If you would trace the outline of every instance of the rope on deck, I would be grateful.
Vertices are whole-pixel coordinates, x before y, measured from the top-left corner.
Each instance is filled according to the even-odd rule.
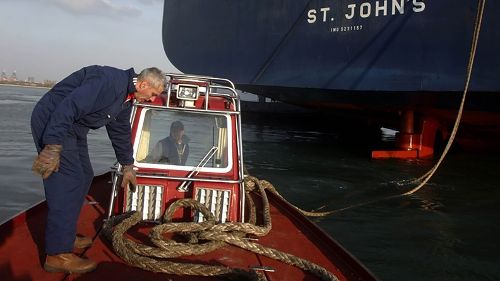
[[[103,228],[103,235],[110,240],[117,255],[130,265],[154,272],[181,275],[216,276],[233,280],[267,280],[261,271],[240,269],[202,264],[173,262],[166,259],[207,253],[229,244],[295,266],[311,273],[326,281],[339,281],[337,277],[324,268],[312,262],[278,250],[249,241],[248,235],[261,237],[267,235],[272,227],[269,204],[266,190],[274,193],[281,197],[270,183],[247,175],[245,179],[245,188],[247,203],[250,209],[249,222],[245,223],[235,222],[216,224],[214,216],[205,206],[192,199],[180,199],[171,204],[166,211],[163,219],[164,223],[153,227],[149,234],[150,240],[154,246],[145,245],[126,238],[125,234],[128,230],[141,221],[142,216],[140,212],[130,212],[112,218],[106,222]],[[201,212],[206,220],[200,223],[188,222],[171,222],[171,217],[178,208],[188,208]],[[256,225],[256,208],[250,193],[256,192],[257,188],[262,199],[263,210],[262,214],[263,226]],[[184,236],[188,242],[184,243],[164,238],[166,233]]]

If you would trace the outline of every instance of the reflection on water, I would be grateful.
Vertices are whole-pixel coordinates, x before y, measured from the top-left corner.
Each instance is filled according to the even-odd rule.
[[[495,175],[499,171],[498,152],[483,154],[450,153],[429,183],[415,195],[386,199],[393,195],[401,194],[416,186],[409,181],[420,177],[434,165],[433,160],[371,160],[366,152],[358,145],[363,144],[358,135],[310,125],[314,122],[302,122],[299,131],[294,126],[296,120],[272,122],[267,120],[262,123],[255,124],[248,120],[244,127],[246,164],[252,174],[270,181],[292,203],[306,210],[312,210],[325,205],[320,211],[333,210],[373,201],[377,202],[313,220],[357,257],[382,280],[500,280],[500,272],[495,265],[500,259],[497,253],[500,247],[496,241],[500,228],[496,222],[500,219],[500,193]],[[394,132],[382,131],[382,142],[394,141]]]
[[[2,176],[2,180],[0,184],[2,195],[0,198],[0,222],[6,218],[22,210],[43,198],[43,192],[40,180],[33,175],[31,171],[31,163],[36,152],[32,139],[29,124],[29,117],[35,101],[39,99],[41,95],[46,90],[36,89],[0,86],[0,117],[2,121],[0,124],[0,160],[0,169]]]
[[[382,127],[380,130],[380,134],[381,142],[392,143],[396,140],[396,134],[399,132],[394,130]]]
[[[429,184],[414,195],[381,201],[313,220],[359,259],[383,281],[396,280],[499,280],[500,244],[497,240],[500,230],[500,192],[497,179],[499,168],[498,159],[500,153],[472,154],[462,153],[450,153]],[[370,141],[355,133],[347,133],[332,126],[322,127],[314,122],[315,119],[297,120],[292,117],[273,121],[274,117],[253,119],[243,115],[244,159],[247,168],[252,175],[269,181],[292,203],[306,210],[312,210],[324,205],[324,210],[337,209],[405,192],[414,186],[396,184],[405,180],[417,178],[429,170],[434,164],[432,160],[371,160],[366,143]],[[40,180],[30,171],[35,152],[29,128],[29,118],[34,102],[46,91],[39,89],[16,88],[0,86],[0,113],[3,120],[1,124],[0,147],[2,177],[0,204],[0,221],[44,197]],[[101,129],[89,132],[89,148],[96,175],[105,172],[115,161],[112,148],[105,131]]]

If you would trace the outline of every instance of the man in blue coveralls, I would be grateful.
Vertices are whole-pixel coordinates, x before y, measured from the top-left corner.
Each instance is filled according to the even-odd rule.
[[[134,98],[139,102],[152,101],[163,92],[165,85],[165,74],[157,68],[146,68],[138,76],[133,69],[123,70],[106,66],[87,66],[73,73],[58,83],[41,98],[34,108],[31,118],[32,135],[39,154],[33,164],[33,171],[42,177],[48,209],[48,215],[45,233],[45,248],[46,258],[44,269],[51,272],[81,273],[93,270],[96,266],[96,262],[73,255],[73,248],[85,248],[91,246],[92,240],[86,237],[76,236],[76,226],[80,211],[94,175],[89,158],[87,143],[87,136],[89,129],[97,129],[105,125],[117,159],[123,167],[122,187],[136,184],[130,124],[131,105]]]

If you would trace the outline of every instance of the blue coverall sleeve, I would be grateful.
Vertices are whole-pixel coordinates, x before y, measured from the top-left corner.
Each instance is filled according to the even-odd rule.
[[[102,80],[96,77],[87,80],[80,86],[76,88],[60,103],[52,114],[44,132],[43,139],[43,144],[62,144],[65,136],[75,121],[76,120],[92,111],[103,86]]]
[[[133,149],[131,141],[131,131],[130,116],[132,107],[128,107],[128,108],[121,111],[118,115],[115,120],[111,122],[106,125],[107,132],[110,139],[115,152],[116,157],[118,161],[121,165],[130,165],[134,163],[133,154]]]

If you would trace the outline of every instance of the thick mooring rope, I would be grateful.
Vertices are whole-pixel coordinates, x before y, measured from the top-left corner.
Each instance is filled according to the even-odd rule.
[[[479,0],[473,35],[472,42],[467,69],[467,73],[466,80],[461,102],[452,132],[446,146],[443,151],[438,161],[435,166],[422,176],[410,182],[411,183],[415,183],[419,182],[420,184],[411,190],[401,195],[410,195],[416,192],[422,188],[430,179],[434,174],[442,162],[449,151],[454,140],[456,136],[462,116],[465,102],[468,91],[471,78],[477,47],[478,42],[480,33],[486,0]]]
[[[390,199],[411,195],[423,188],[437,170],[443,161],[450,149],[453,143],[457,133],[461,120],[470,82],[480,33],[486,0],[479,0],[472,41],[467,68],[467,72],[465,84],[461,102],[454,125],[454,126],[449,139],[439,159],[431,169],[419,178],[415,179],[397,182],[398,185],[418,184],[418,185],[405,193],[389,196],[368,201],[329,211],[320,212],[316,211],[304,213],[305,215],[312,216],[325,216],[351,209]],[[320,210],[326,206],[323,206],[315,210]]]
[[[252,270],[238,269],[221,266],[213,266],[202,264],[173,262],[164,259],[186,256],[203,254],[229,244],[300,268],[305,271],[311,272],[323,280],[339,280],[336,276],[317,264],[290,254],[249,241],[246,235],[261,236],[268,234],[272,227],[269,204],[265,190],[278,194],[274,188],[269,182],[260,180],[254,177],[246,176],[245,181],[247,204],[250,208],[249,222],[245,223],[236,222],[216,224],[214,217],[206,207],[193,199],[180,199],[171,204],[164,215],[164,223],[152,228],[149,236],[154,247],[135,242],[125,237],[125,233],[132,227],[140,222],[142,215],[138,212],[127,213],[108,220],[103,228],[103,234],[110,240],[117,255],[130,265],[151,271],[180,275],[215,276],[222,277],[232,280],[266,280],[262,273]],[[187,207],[201,212],[206,220],[200,223],[188,222],[170,223],[174,210]],[[256,217],[256,210],[250,194],[257,188],[262,198],[263,213],[263,226],[255,225]],[[172,233],[186,236],[190,242],[183,243],[172,240],[167,240],[163,234]]]

